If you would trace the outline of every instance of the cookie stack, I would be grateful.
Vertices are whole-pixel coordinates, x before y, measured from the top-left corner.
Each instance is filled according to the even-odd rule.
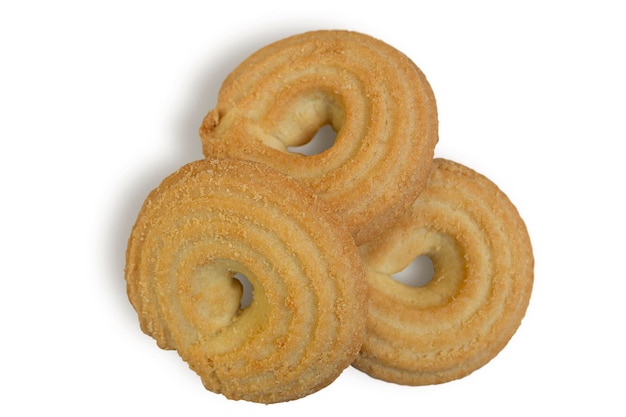
[[[433,157],[438,133],[435,97],[423,73],[407,56],[381,41],[357,32],[327,30],[302,33],[263,47],[239,65],[222,84],[217,105],[204,118],[200,131],[205,159],[187,164],[165,179],[146,199],[129,238],[125,275],[129,298],[138,314],[141,327],[162,349],[175,349],[199,376],[207,389],[230,398],[271,404],[300,398],[326,387],[350,364],[376,378],[401,384],[416,385],[440,383],[466,376],[492,359],[515,333],[526,311],[533,283],[533,255],[526,227],[511,201],[490,180],[461,164]],[[431,258],[435,274],[427,286],[410,287],[392,278],[421,254]],[[304,155],[291,150],[307,142],[326,124],[338,132],[332,147],[316,154]],[[252,287],[252,302],[242,306],[243,285],[237,277],[245,277]]]

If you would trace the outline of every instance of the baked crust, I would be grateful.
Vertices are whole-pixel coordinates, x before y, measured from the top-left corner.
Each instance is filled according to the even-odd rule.
[[[180,355],[201,378],[207,389],[231,398],[267,403],[292,400],[310,394],[329,384],[354,360],[364,338],[366,302],[366,281],[358,251],[348,231],[317,196],[299,182],[259,163],[230,160],[201,160],[184,166],[166,179],[146,199],[131,233],[127,251],[126,278],[129,297],[138,314],[142,329],[164,349],[176,349]],[[243,288],[234,277],[236,273],[243,274],[253,286],[252,304],[243,309],[239,306]]]
[[[520,325],[531,296],[534,262],[530,240],[524,223],[515,207],[501,190],[486,177],[460,164],[442,159],[436,159],[427,186],[400,221],[379,238],[360,247],[370,288],[366,339],[354,366],[374,377],[399,384],[418,385],[442,383],[465,376],[487,363],[504,347]],[[392,279],[393,274],[401,271],[420,255],[430,256],[434,267],[434,277],[424,287],[410,287]]]
[[[364,243],[391,226],[408,207],[425,184],[438,138],[437,110],[434,95],[425,76],[409,58],[384,42],[360,33],[340,30],[324,30],[304,33],[281,40],[262,48],[241,63],[226,79],[221,88],[216,107],[207,114],[200,129],[205,157],[232,157],[263,162],[302,181],[310,187],[341,216],[358,244]],[[337,133],[333,146],[319,154],[305,155],[289,151],[289,147],[305,144],[323,125],[331,125]]]

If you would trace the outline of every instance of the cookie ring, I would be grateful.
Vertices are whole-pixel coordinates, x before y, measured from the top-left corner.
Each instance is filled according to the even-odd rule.
[[[366,283],[358,251],[349,233],[313,193],[297,181],[261,164],[251,162],[203,160],[188,164],[167,178],[146,199],[130,237],[127,252],[126,278],[129,297],[138,314],[142,329],[157,340],[160,347],[177,349],[180,355],[201,378],[206,388],[230,398],[266,403],[294,400],[316,391],[331,383],[356,357],[365,333]],[[248,307],[240,309],[241,285],[233,278],[236,272],[245,275],[253,286],[253,299]]]
[[[410,209],[395,226],[379,238],[361,247],[369,285],[368,329],[366,339],[354,366],[376,378],[405,385],[421,385],[442,383],[465,376],[487,363],[505,346],[516,331],[526,311],[532,289],[534,260],[530,240],[524,223],[513,204],[490,180],[470,169],[454,162],[436,158],[428,184]],[[391,275],[402,270],[420,255],[428,255],[432,260],[435,272],[431,281],[423,287],[409,287],[392,279]]]
[[[207,114],[200,129],[205,157],[233,157],[263,162],[304,182],[313,189],[343,218],[358,244],[364,243],[393,224],[412,202],[426,182],[438,136],[436,103],[431,87],[422,72],[407,56],[383,42],[366,35],[350,31],[329,30],[303,33],[279,41],[262,48],[241,63],[225,80],[220,91],[216,107]],[[319,154],[305,155],[288,151],[289,147],[308,143],[319,128],[329,123],[337,133],[333,146]]]

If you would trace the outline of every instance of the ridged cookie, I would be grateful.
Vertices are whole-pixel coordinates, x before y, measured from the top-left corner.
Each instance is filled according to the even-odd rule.
[[[326,30],[303,33],[281,40],[262,48],[244,61],[226,78],[220,90],[217,105],[205,118],[200,130],[204,153],[207,158],[232,157],[263,162],[302,181],[310,187],[341,216],[358,244],[368,241],[393,224],[411,203],[425,184],[438,138],[437,110],[434,95],[425,76],[407,56],[382,41],[361,33],[337,30]],[[330,125],[338,133],[333,146],[318,154],[308,155],[292,152],[289,148],[307,143],[323,125]]]
[[[176,350],[202,380],[207,389],[231,398],[267,403],[292,400],[312,393],[332,382],[354,359],[362,343],[365,329],[366,287],[364,273],[357,249],[349,233],[313,192],[295,180],[259,163],[230,160],[203,160],[188,164],[167,178],[146,199],[130,236],[127,254],[126,278],[129,297],[138,314],[142,329],[157,340],[159,346]],[[253,288],[253,300],[245,309],[240,306],[242,289],[234,274],[246,276]]]
[[[448,160],[436,159],[427,186],[408,212],[382,236],[360,247],[370,288],[366,339],[354,366],[372,376],[386,381],[410,385],[437,384],[463,377],[484,365],[499,353],[518,329],[529,302],[533,281],[533,254],[527,230],[516,208],[507,197],[493,182],[469,168]],[[402,270],[421,254],[430,257],[434,267],[434,277],[423,287],[410,287],[394,280],[392,275]]]

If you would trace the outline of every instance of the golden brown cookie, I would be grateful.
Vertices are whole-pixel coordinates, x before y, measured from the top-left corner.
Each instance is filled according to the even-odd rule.
[[[438,136],[436,103],[431,87],[423,74],[412,61],[396,49],[381,41],[360,33],[335,30],[302,33],[273,43],[259,50],[244,61],[227,77],[221,88],[216,107],[208,113],[200,129],[205,157],[233,157],[263,162],[302,181],[309,186],[341,216],[358,244],[366,242],[393,224],[408,207],[425,184]],[[291,152],[289,148],[307,143],[321,127],[329,124],[337,133],[333,146],[318,154],[308,155]]]
[[[266,403],[292,400],[317,391],[331,382],[354,360],[365,335],[366,283],[358,251],[349,233],[319,198],[301,183],[262,164],[231,160],[203,160],[188,164],[167,178],[146,199],[131,234],[127,251],[126,279],[129,297],[138,314],[142,329],[157,340],[159,346],[176,350],[202,380],[207,389],[231,398]],[[240,308],[242,289],[234,274],[243,274],[253,286],[253,297],[249,307]]]
[[[530,240],[524,223],[514,206],[503,192],[487,178],[460,164],[436,158],[427,186],[400,221],[379,238],[360,247],[369,283],[369,308],[366,340],[354,366],[376,378],[401,384],[418,385],[442,383],[465,376],[487,363],[504,347],[520,325],[531,296],[534,262]],[[419,255],[427,255],[433,261],[434,275],[431,281],[423,287],[410,287],[392,279],[392,275],[403,270]]]

